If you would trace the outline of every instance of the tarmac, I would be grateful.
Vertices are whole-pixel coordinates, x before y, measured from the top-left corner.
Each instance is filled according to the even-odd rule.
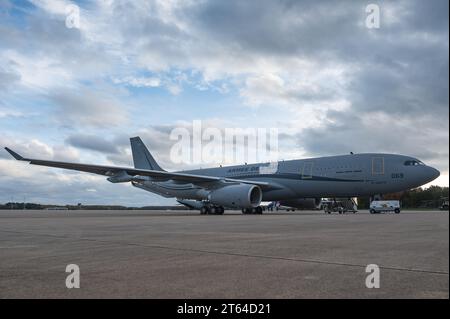
[[[404,211],[399,214],[381,214],[371,215],[366,210],[353,214],[325,214],[319,211],[276,212],[259,215],[243,215],[239,212],[227,212],[223,215],[201,215],[194,211],[0,211],[0,298],[292,298],[449,298],[449,213],[438,211]],[[78,265],[80,272],[80,288],[67,289],[66,284],[66,267],[69,263]],[[368,288],[366,266],[373,263],[379,267],[379,288]]]

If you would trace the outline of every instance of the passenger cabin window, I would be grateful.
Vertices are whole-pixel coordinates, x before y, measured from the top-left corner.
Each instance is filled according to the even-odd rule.
[[[406,166],[417,166],[426,165],[423,162],[415,160],[407,160],[409,161],[405,161],[404,164]]]

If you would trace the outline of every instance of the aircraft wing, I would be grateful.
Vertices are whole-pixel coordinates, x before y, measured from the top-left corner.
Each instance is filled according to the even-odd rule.
[[[127,176],[133,177],[138,176],[146,176],[156,181],[165,181],[172,180],[187,183],[197,184],[216,183],[243,183],[256,185],[264,189],[276,188],[266,182],[233,179],[221,177],[190,174],[151,170],[112,166],[96,165],[44,160],[25,158],[10,149],[6,147],[4,148],[17,160],[30,162],[30,164],[51,167],[74,170],[102,175],[111,177],[118,176],[120,177]],[[130,181],[132,180],[123,180],[123,182]]]

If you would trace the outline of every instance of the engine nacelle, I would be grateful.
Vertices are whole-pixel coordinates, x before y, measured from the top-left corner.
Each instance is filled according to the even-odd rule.
[[[107,173],[108,176],[110,176],[107,180],[112,183],[122,183],[129,182],[133,181],[138,182],[149,180],[146,176],[133,176],[129,175],[126,171],[119,171],[121,172],[113,173]]]
[[[238,184],[224,187],[213,191],[208,194],[208,199],[212,204],[217,205],[223,206],[229,208],[247,208],[258,207],[262,200],[262,192],[259,186],[248,184]]]
[[[118,183],[129,182],[133,180],[133,176],[129,175],[126,171],[120,171],[110,176],[107,180],[112,183]]]

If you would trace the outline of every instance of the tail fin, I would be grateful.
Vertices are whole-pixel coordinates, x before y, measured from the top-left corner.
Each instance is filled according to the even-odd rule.
[[[140,137],[134,137],[130,139],[134,164],[135,168],[142,169],[154,170],[159,171],[164,171],[157,163],[146,147],[142,141]]]

